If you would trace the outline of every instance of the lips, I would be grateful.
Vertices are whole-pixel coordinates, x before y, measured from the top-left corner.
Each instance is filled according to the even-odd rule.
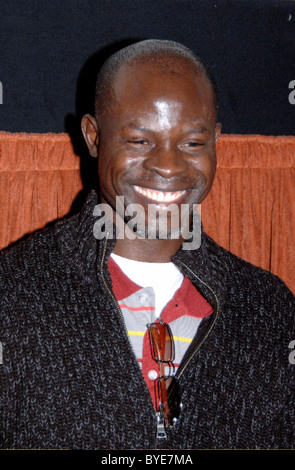
[[[162,203],[167,203],[174,202],[179,199],[187,192],[186,190],[176,191],[161,191],[143,187],[137,186],[134,185],[133,187],[136,192],[149,199],[155,202]]]

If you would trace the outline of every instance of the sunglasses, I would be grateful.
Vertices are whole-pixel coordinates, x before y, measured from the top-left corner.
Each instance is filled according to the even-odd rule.
[[[156,393],[158,408],[158,422],[164,422],[164,428],[169,426],[171,427],[175,425],[181,413],[182,406],[180,389],[178,380],[175,376],[175,368],[173,363],[175,356],[175,347],[172,333],[169,325],[163,322],[153,323],[147,325],[149,335],[152,358],[159,364],[159,376],[156,380]],[[163,436],[158,435],[158,437],[166,437],[165,428],[162,431]],[[168,374],[164,371],[168,369]]]

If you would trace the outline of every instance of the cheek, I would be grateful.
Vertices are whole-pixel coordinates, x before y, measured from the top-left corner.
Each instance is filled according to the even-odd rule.
[[[99,154],[98,171],[100,187],[102,194],[103,192],[109,197],[117,195],[121,195],[123,192],[122,188],[126,180],[132,175],[134,171],[135,165],[130,163],[130,158],[120,151],[114,151],[114,149],[109,149],[105,148],[103,153]]]
[[[207,185],[209,185],[211,187],[212,184],[214,179],[216,170],[216,165],[214,164],[212,164],[206,168],[205,176],[207,181]]]
[[[113,168],[112,159],[110,158],[104,153],[99,154],[98,169],[99,188],[100,190],[101,196],[106,198],[110,203],[110,199],[112,200],[115,192],[114,188],[113,173]]]
[[[102,183],[106,185],[110,184],[111,180],[112,180],[112,176],[118,166],[118,162],[119,160],[118,156],[118,152],[111,143],[110,145],[103,142],[100,145],[98,155],[98,169],[99,177]]]
[[[209,181],[210,181],[214,178],[216,170],[216,155],[215,150],[213,147],[208,153],[205,158],[203,164],[204,169],[204,173]]]
[[[211,185],[213,181],[215,175],[216,169],[216,160],[215,155],[207,155],[197,160],[194,164],[194,170],[197,176],[198,175],[203,180],[205,181],[205,185]]]
[[[212,186],[214,180],[216,168],[216,163],[215,158],[207,157],[207,158],[200,160],[197,165],[194,166],[196,189],[198,194],[197,195],[198,203],[201,203],[205,199],[209,192]]]

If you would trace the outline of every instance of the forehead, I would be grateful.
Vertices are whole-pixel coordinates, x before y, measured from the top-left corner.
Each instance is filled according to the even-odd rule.
[[[133,113],[137,111],[139,113],[149,108],[153,107],[156,101],[162,101],[176,104],[184,109],[188,114],[192,113],[201,112],[211,118],[215,116],[214,96],[211,84],[201,71],[193,64],[188,61],[175,59],[171,61],[168,60],[164,62],[158,63],[154,61],[146,61],[129,64],[125,64],[119,68],[110,86],[105,109],[118,117],[129,112]]]

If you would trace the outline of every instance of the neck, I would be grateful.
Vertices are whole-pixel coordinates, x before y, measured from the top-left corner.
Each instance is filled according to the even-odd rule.
[[[137,261],[164,263],[171,262],[171,259],[182,245],[182,239],[165,240],[151,239],[136,239],[132,240],[126,239],[117,239],[113,252],[120,256]]]

